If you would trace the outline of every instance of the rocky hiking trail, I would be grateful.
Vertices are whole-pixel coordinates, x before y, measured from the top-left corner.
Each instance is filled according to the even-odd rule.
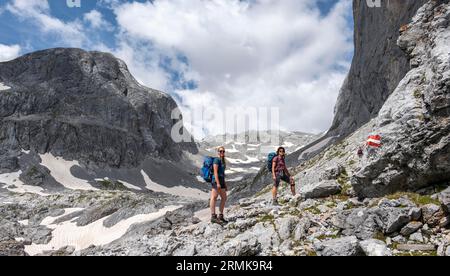
[[[392,1],[389,9],[369,9],[355,0],[356,47],[354,64],[338,100],[333,128],[316,141],[308,135],[287,133],[284,142],[294,154],[287,157],[289,167],[295,177],[298,195],[293,197],[285,185],[280,192],[280,206],[271,206],[272,179],[260,162],[264,156],[261,145],[230,143],[233,184],[226,216],[230,221],[227,225],[210,224],[207,198],[209,186],[198,179],[201,154],[212,153],[216,141],[205,141],[205,149],[198,142],[179,145],[170,142],[168,130],[174,123],[168,112],[177,105],[168,95],[140,86],[129,73],[124,63],[107,54],[70,49],[54,49],[27,55],[15,61],[0,64],[0,116],[0,255],[69,255],[256,256],[412,256],[450,256],[450,95],[450,5],[448,0]],[[373,134],[380,135],[382,146],[373,154],[356,155],[359,148]],[[90,106],[80,104],[84,97],[104,96],[107,101],[94,103]],[[79,112],[99,123],[92,127],[89,121],[81,120]],[[71,76],[60,76],[67,68],[74,69]],[[368,35],[375,37],[380,44],[372,44]],[[378,27],[387,21],[386,32]],[[117,133],[110,129],[128,129]]]

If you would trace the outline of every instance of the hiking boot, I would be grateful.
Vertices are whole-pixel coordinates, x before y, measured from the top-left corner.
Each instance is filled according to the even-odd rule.
[[[272,205],[275,206],[280,206],[277,199],[273,199],[272,201]]]
[[[228,223],[227,219],[226,221],[223,214],[220,214],[218,218],[218,219],[221,223],[226,224]]]
[[[222,224],[220,220],[218,219],[217,215],[212,215],[211,218],[211,223],[214,224]]]

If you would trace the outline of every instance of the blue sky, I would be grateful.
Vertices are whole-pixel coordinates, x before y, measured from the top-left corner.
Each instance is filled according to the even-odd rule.
[[[259,102],[261,95],[277,94],[274,96],[265,96],[260,106],[266,106],[277,100],[282,107],[287,103],[298,102],[299,106],[285,109],[282,120],[284,129],[318,132],[325,130],[331,122],[334,104],[341,84],[349,68],[353,51],[353,29],[351,0],[263,0],[212,0],[157,0],[153,2],[142,0],[81,0],[81,8],[69,8],[64,0],[0,0],[0,60],[7,60],[26,53],[42,49],[58,47],[73,47],[111,52],[125,61],[136,78],[145,85],[168,92],[176,98],[180,106],[186,111],[211,104],[207,101],[223,102],[233,106],[247,106],[251,103]],[[221,131],[207,126],[211,133]]]

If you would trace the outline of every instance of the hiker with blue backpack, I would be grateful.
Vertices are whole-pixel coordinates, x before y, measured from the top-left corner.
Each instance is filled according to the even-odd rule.
[[[283,181],[290,184],[291,192],[294,197],[296,193],[295,188],[295,183],[294,179],[290,174],[287,168],[285,161],[285,157],[286,153],[285,148],[279,147],[276,153],[269,154],[268,163],[268,170],[272,173],[272,177],[274,181],[274,186],[272,190],[273,201],[272,202],[274,206],[278,205],[277,195],[279,186],[282,180]]]
[[[225,153],[226,151],[224,147],[218,147],[218,158],[210,157],[206,157],[204,163],[201,173],[205,181],[212,184],[210,204],[211,214],[211,223],[223,224],[228,223],[224,217],[224,211],[227,199],[227,186],[225,180],[225,169],[226,171]],[[216,205],[219,195],[221,199],[219,209],[220,213],[217,217],[216,210]]]

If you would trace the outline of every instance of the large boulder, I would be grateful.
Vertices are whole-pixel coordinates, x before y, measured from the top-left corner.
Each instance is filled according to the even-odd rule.
[[[362,240],[366,240],[374,238],[381,234],[387,235],[399,231],[412,220],[408,208],[380,208],[376,207],[374,208],[359,208],[348,210],[344,210],[337,213],[332,219],[333,225],[341,229],[343,234],[348,236],[353,235]]]
[[[302,196],[302,197],[307,199],[312,198],[322,198],[326,197],[340,193],[342,189],[340,185],[334,180],[326,180],[313,184],[307,184],[300,187],[300,191],[299,192]]]
[[[351,237],[347,237],[336,239],[326,241],[313,244],[317,255],[322,256],[359,256],[364,255],[359,243],[358,239],[354,236],[349,236]]]

